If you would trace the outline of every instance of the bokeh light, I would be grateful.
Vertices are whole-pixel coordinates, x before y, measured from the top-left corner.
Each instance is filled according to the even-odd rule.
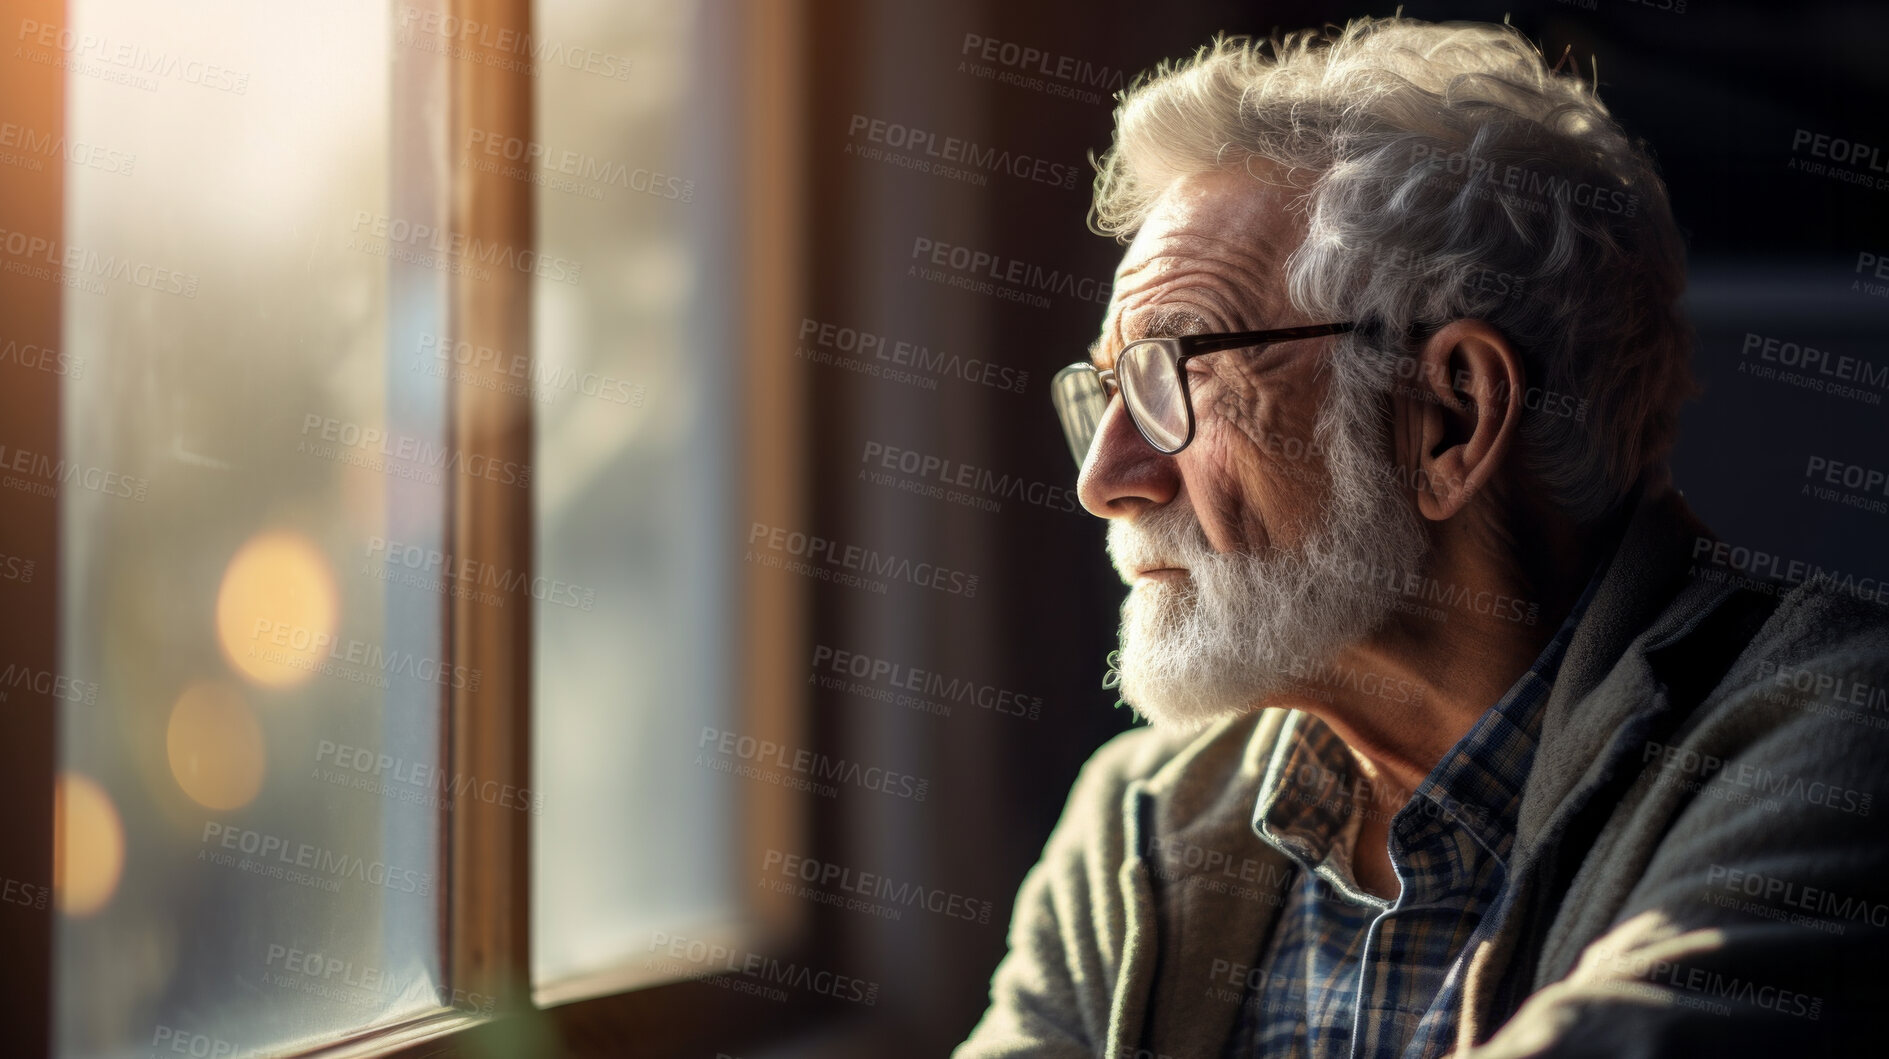
[[[266,769],[266,755],[262,728],[239,688],[221,681],[194,683],[187,687],[173,706],[167,730],[167,752],[172,774],[183,791],[199,804],[211,809],[230,810],[248,804],[259,791]]]
[[[114,894],[122,873],[125,851],[123,826],[113,800],[97,782],[81,774],[62,771],[57,781],[54,794],[54,886],[56,906],[69,916],[88,916],[105,906]]]
[[[239,674],[264,687],[286,687],[306,681],[332,645],[338,612],[337,592],[327,561],[314,545],[299,534],[277,531],[254,536],[231,558],[219,592],[216,617],[219,643],[228,662]]]

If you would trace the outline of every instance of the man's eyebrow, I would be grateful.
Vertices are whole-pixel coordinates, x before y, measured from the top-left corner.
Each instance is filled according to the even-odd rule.
[[[1189,311],[1175,309],[1150,313],[1135,320],[1133,326],[1123,326],[1124,343],[1149,338],[1172,338],[1209,332],[1211,327],[1204,317]],[[1088,349],[1090,363],[1101,366],[1101,353],[1108,340],[1104,335],[1091,343]]]
[[[1210,328],[1206,320],[1198,314],[1182,310],[1168,310],[1151,315],[1143,321],[1139,321],[1138,333],[1129,338],[1130,341],[1146,338],[1172,338],[1207,332]]]

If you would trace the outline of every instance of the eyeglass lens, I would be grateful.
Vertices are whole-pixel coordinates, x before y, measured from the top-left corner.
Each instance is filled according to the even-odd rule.
[[[1117,360],[1117,372],[1131,415],[1148,440],[1164,453],[1179,450],[1187,437],[1188,411],[1174,350],[1169,343],[1157,340],[1144,340],[1127,345]]]
[[[1088,364],[1078,363],[1062,369],[1053,379],[1051,385],[1052,397],[1068,443],[1079,467],[1085,462],[1101,419],[1107,407],[1108,394],[1100,375]]]
[[[1188,409],[1174,350],[1164,341],[1146,340],[1127,345],[1116,359],[1116,376],[1132,419],[1149,442],[1165,453],[1179,450],[1188,438]],[[1061,370],[1052,381],[1052,397],[1073,455],[1079,466],[1085,461],[1108,403],[1108,391],[1099,374],[1088,365],[1079,363]]]

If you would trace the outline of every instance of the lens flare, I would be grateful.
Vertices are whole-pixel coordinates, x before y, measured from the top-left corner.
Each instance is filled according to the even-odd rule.
[[[112,799],[97,782],[79,773],[62,772],[57,779],[54,794],[54,886],[56,906],[66,915],[77,917],[89,916],[106,906],[115,892],[122,873],[125,851],[123,825]]]
[[[225,682],[198,682],[186,688],[173,707],[167,730],[167,751],[172,774],[184,792],[203,807],[228,811],[248,804],[259,791],[267,767],[263,731],[255,715],[237,687]]]
[[[333,642],[338,612],[337,590],[326,559],[312,543],[298,534],[277,531],[260,534],[246,543],[230,561],[219,592],[216,617],[219,642],[226,659],[238,673],[260,686],[275,688],[292,686],[308,680]]]

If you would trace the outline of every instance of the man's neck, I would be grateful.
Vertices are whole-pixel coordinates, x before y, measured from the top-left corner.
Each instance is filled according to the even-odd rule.
[[[1493,520],[1454,527],[1436,534],[1429,561],[1421,574],[1404,582],[1406,605],[1372,636],[1339,652],[1295,690],[1267,703],[1300,709],[1322,719],[1351,749],[1363,778],[1393,790],[1413,792],[1443,757],[1533,664],[1579,598],[1612,535],[1580,532],[1561,519],[1515,518],[1512,534],[1492,531]]]

